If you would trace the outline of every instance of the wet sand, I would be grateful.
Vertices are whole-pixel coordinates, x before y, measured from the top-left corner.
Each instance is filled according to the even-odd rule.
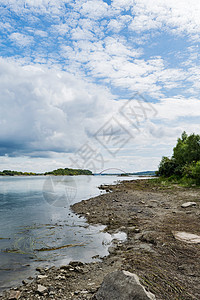
[[[127,233],[127,241],[123,243],[116,241],[109,249],[110,255],[95,263],[85,264],[74,262],[60,268],[38,269],[38,277],[26,279],[21,287],[17,287],[11,291],[6,291],[0,299],[91,299],[103,280],[106,274],[115,270],[125,270],[135,273],[140,277],[141,283],[159,299],[169,300],[182,299],[200,299],[200,244],[191,244],[175,239],[173,231],[182,231],[200,235],[200,189],[194,188],[183,188],[177,185],[160,185],[151,180],[135,180],[133,181],[124,181],[117,185],[100,187],[111,192],[83,201],[72,206],[72,210],[79,215],[85,216],[90,224],[105,224],[107,232],[114,233],[122,231]],[[195,202],[197,205],[184,208],[180,206],[189,201]]]

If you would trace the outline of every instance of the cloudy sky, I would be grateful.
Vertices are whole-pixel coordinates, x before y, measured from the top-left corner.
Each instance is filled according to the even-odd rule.
[[[194,0],[66,0],[0,0],[0,102],[0,170],[7,169],[29,171],[44,171],[62,167],[88,168],[97,173],[107,168],[117,168],[127,171],[156,170],[162,155],[169,156],[176,141],[183,131],[199,133],[200,97],[200,75],[199,52],[200,30],[200,1]]]

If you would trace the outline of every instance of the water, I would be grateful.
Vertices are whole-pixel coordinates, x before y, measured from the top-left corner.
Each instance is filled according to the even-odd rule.
[[[86,223],[85,219],[74,214],[70,209],[70,205],[91,197],[99,195],[101,192],[97,187],[102,184],[110,184],[117,180],[137,179],[137,177],[93,176],[62,176],[52,177],[39,176],[35,177],[0,177],[0,290],[11,286],[20,283],[21,280],[34,273],[36,266],[46,266],[67,264],[72,260],[79,260],[83,262],[89,262],[95,260],[97,256],[102,257],[108,254],[108,247],[114,237],[125,241],[126,235],[122,233],[115,236],[102,232],[105,226],[92,226]]]

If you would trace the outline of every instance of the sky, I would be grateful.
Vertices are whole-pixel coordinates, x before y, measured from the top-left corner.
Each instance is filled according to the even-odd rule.
[[[0,170],[6,169],[41,172],[68,167],[89,169],[97,173],[109,168],[114,168],[129,172],[157,169],[162,156],[171,156],[178,137],[185,131],[189,134],[199,132],[200,108],[200,72],[199,53],[200,31],[200,2],[196,0],[83,0],[76,1],[65,0],[0,0],[0,154]]]

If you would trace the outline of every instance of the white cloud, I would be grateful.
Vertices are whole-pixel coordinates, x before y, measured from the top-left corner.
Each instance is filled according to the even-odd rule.
[[[171,0],[166,1],[162,0],[135,0],[132,8],[132,12],[135,16],[130,28],[137,31],[143,31],[158,28],[164,28],[165,26],[172,32],[176,34],[184,34],[185,32],[191,36],[197,35],[196,36],[198,39],[200,32],[200,21],[199,17],[200,11],[200,3],[195,0],[187,1],[189,0],[179,0],[175,1]]]
[[[44,151],[65,152],[70,152],[87,140],[89,132],[93,133],[97,130],[99,125],[107,119],[117,107],[111,108],[111,95],[104,89],[80,79],[76,79],[73,75],[53,69],[49,70],[48,68],[39,66],[21,66],[14,62],[1,59],[0,62],[1,67],[0,80],[1,95],[0,128],[1,154],[5,152],[12,155],[16,155],[22,153],[30,155],[39,152],[40,154]]]
[[[198,64],[198,49],[193,42],[199,41],[200,31],[200,4],[195,0],[167,0],[113,0],[110,6],[102,0],[82,0],[78,1],[64,0],[7,0],[7,2],[0,0],[2,20],[0,28],[5,40],[1,40],[2,55],[19,55],[17,61],[0,59],[0,85],[1,93],[0,130],[1,154],[18,155],[28,155],[37,157],[51,155],[52,159],[48,164],[42,159],[46,169],[49,164],[56,167],[63,166],[63,161],[68,161],[68,152],[72,152],[93,135],[96,130],[113,115],[117,115],[119,121],[130,131],[132,126],[117,112],[123,101],[114,101],[113,96],[106,87],[111,88],[120,96],[135,91],[148,94],[160,101],[155,104],[158,113],[157,117],[141,124],[141,131],[129,145],[123,148],[116,159],[112,159],[107,152],[110,167],[122,163],[121,168],[128,169],[130,160],[134,170],[155,168],[155,164],[166,151],[170,152],[179,134],[184,130],[190,132],[199,130],[197,122],[199,111],[200,70]],[[174,45],[168,45],[163,49],[162,40],[166,36]],[[17,167],[17,161],[7,157],[5,163],[11,162]],[[21,162],[26,160],[30,167],[33,160],[22,159],[17,168],[23,166]],[[22,28],[15,14],[27,25]],[[186,98],[186,93],[195,95]],[[27,50],[31,45],[31,56]],[[177,46],[180,37],[181,47]],[[34,162],[37,170],[40,165]],[[178,87],[178,96],[174,96]],[[178,52],[171,58],[177,48]],[[190,36],[190,43],[186,40]],[[10,19],[14,10],[13,19]]]
[[[34,41],[33,37],[31,36],[25,35],[18,32],[15,32],[11,34],[9,38],[10,38],[10,40],[14,42],[17,46],[22,47],[26,47],[31,45]]]
[[[79,27],[72,29],[71,34],[72,41],[73,40],[94,40],[94,34],[90,31],[86,29],[83,29]]]
[[[122,10],[126,9],[124,10],[129,10],[131,6],[132,7],[134,4],[134,0],[113,0],[112,3],[112,7],[116,9]]]
[[[68,24],[66,23],[62,23],[57,25],[52,25],[51,28],[51,30],[55,33],[60,35],[61,36],[67,35],[65,34],[68,33],[70,28]]]
[[[80,1],[80,4],[78,4],[78,8],[81,14],[86,17],[97,20],[99,18],[100,18],[104,17],[108,15],[109,8],[108,4],[101,0],[89,0],[87,1]]]
[[[155,104],[155,106],[158,112],[157,117],[158,118],[162,120],[162,119],[171,120],[175,120],[179,118],[187,117],[188,118],[195,117],[199,117],[200,105],[200,99],[198,98],[186,98],[182,96],[175,96],[177,97],[166,98],[162,99],[159,103]],[[192,119],[190,119],[191,121],[192,123]]]
[[[47,37],[48,35],[49,34],[45,31],[41,30],[36,30],[35,29],[34,34],[39,36],[42,37]]]

